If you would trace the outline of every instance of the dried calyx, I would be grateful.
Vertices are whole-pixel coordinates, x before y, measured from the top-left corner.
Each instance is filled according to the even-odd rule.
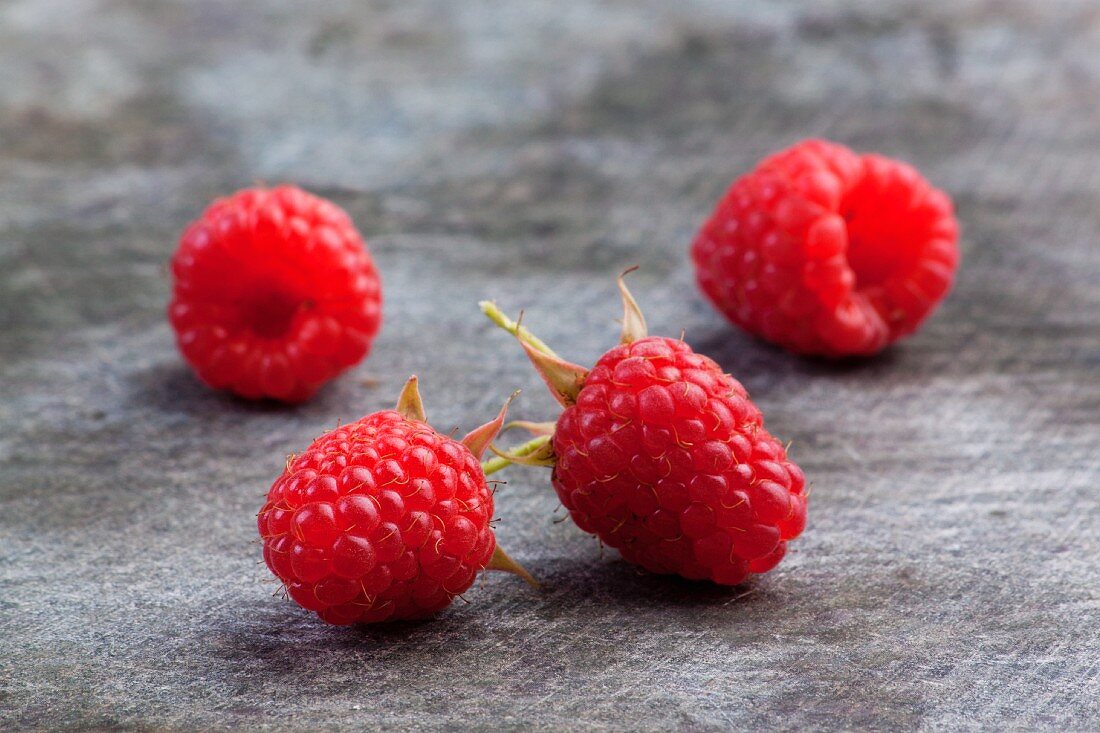
[[[480,461],[502,428],[509,405],[519,393],[517,389],[506,401],[497,416],[487,423],[469,432],[460,442]],[[398,399],[395,409],[408,420],[427,424],[426,414],[418,386],[418,379],[414,374],[407,381]],[[519,576],[537,589],[540,585],[527,570],[509,556],[497,543],[486,569],[509,572]],[[487,475],[503,468],[509,462],[493,465],[498,458],[482,463],[483,472]]]
[[[499,327],[515,336],[553,396],[564,408],[574,405],[588,375],[588,369],[561,359],[553,350],[522,325],[522,313],[517,321],[506,316],[493,301],[481,301],[479,305],[483,313]],[[554,466],[554,459],[551,443],[555,423],[535,423],[516,420],[505,428],[517,427],[526,429],[537,437],[509,452],[500,451],[494,446],[489,447],[498,457],[499,467],[512,463],[540,466]],[[632,267],[623,272],[617,280],[623,306],[623,314],[620,344],[628,344],[646,337],[648,333],[645,318],[625,283],[624,277],[638,268]]]

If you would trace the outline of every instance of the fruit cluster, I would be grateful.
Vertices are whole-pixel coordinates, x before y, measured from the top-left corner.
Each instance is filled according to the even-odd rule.
[[[681,339],[649,336],[643,314],[620,276],[623,313],[621,339],[589,368],[568,362],[490,301],[480,303],[484,314],[514,336],[563,409],[553,423],[514,423],[532,430],[534,438],[507,453],[491,444],[504,426],[505,412],[457,441],[428,425],[415,376],[408,381],[394,409],[375,413],[326,433],[287,462],[256,518],[265,562],[293,600],[333,625],[420,618],[444,609],[488,568],[508,571],[537,583],[498,546],[492,527],[495,501],[486,476],[513,463],[551,467],[550,482],[575,524],[647,571],[732,586],[775,567],[806,526],[807,481],[739,382]],[[800,354],[840,357],[874,354],[917,328],[948,293],[958,262],[958,228],[949,199],[903,162],[853,152],[835,143],[809,140],[774,155],[730,186],[690,247],[699,286],[722,314],[751,333]],[[349,216],[335,205],[291,186],[245,190],[213,203],[183,234],[172,261],[173,293],[168,315],[181,352],[203,383],[244,397],[299,402],[368,355],[381,324],[382,289],[377,268]],[[498,457],[481,462],[487,449]]]

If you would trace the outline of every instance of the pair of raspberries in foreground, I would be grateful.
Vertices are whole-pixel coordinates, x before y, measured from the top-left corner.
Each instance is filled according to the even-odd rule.
[[[568,362],[490,303],[481,303],[487,316],[515,337],[564,409],[556,423],[513,423],[531,430],[536,437],[507,454],[490,445],[504,425],[506,406],[495,419],[456,441],[427,424],[415,377],[406,384],[395,410],[378,412],[328,433],[288,461],[257,517],[266,563],[296,602],[336,625],[430,616],[469,588],[483,568],[508,570],[535,581],[497,546],[491,525],[495,502],[485,477],[511,463],[552,466],[552,485],[577,525],[646,570],[732,586],[775,567],[806,524],[806,481],[738,382],[681,340],[648,336],[642,314],[620,277],[624,314],[621,341],[588,369]],[[803,355],[870,355],[915,330],[948,291],[956,269],[958,228],[949,199],[903,163],[811,139],[770,157],[732,185],[698,235],[691,249],[700,287],[722,313],[750,332]],[[173,260],[174,294],[169,313],[181,351],[204,382],[246,397],[299,401],[366,356],[381,323],[381,290],[377,269],[349,218],[339,207],[286,185],[272,190],[246,190],[216,202],[186,230]],[[487,449],[499,456],[481,463]]]

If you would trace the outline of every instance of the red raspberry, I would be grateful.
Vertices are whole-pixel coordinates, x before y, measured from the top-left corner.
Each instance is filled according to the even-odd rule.
[[[624,559],[656,573],[672,573],[726,585],[740,584],[751,573],[764,573],[776,566],[785,554],[788,541],[798,536],[805,527],[807,500],[803,472],[788,458],[784,447],[764,429],[762,415],[749,399],[744,388],[708,357],[695,353],[681,340],[645,336],[645,322],[620,277],[625,313],[622,343],[604,354],[590,371],[562,361],[523,328],[505,318],[490,302],[482,305],[493,320],[514,333],[565,409],[555,424],[549,446],[531,454],[532,440],[523,451],[504,455],[518,462],[553,465],[552,484],[577,526],[620,551]]]
[[[958,262],[958,227],[950,199],[907,164],[876,155],[858,155],[842,145],[810,139],[765,159],[755,170],[735,181],[696,237],[692,249],[698,283],[705,294],[727,318],[748,331],[797,353],[835,356],[872,354],[914,331],[948,293]]]
[[[291,598],[330,624],[368,623],[424,617],[442,609],[471,586],[477,573],[486,567],[511,571],[534,581],[497,546],[490,523],[495,505],[478,458],[500,429],[507,405],[495,420],[475,430],[459,442],[435,431],[426,423],[415,377],[410,379],[396,410],[377,412],[318,437],[303,454],[289,460],[285,471],[273,484],[257,519],[267,566],[283,582]]]
[[[292,402],[308,399],[322,384],[365,358],[381,323],[381,285],[374,263],[348,215],[335,205],[289,185],[270,189],[248,189],[214,202],[183,234],[172,261],[173,295],[168,312],[182,354],[206,384],[249,398],[269,397]]]

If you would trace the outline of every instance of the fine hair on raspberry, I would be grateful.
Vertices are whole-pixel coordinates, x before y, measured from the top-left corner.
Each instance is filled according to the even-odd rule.
[[[958,263],[958,226],[950,199],[908,164],[875,154],[859,155],[839,144],[809,139],[765,159],[754,170],[733,182],[697,235],[690,250],[701,290],[723,315],[748,332],[797,353],[836,357],[873,354],[917,329],[949,292]]]

